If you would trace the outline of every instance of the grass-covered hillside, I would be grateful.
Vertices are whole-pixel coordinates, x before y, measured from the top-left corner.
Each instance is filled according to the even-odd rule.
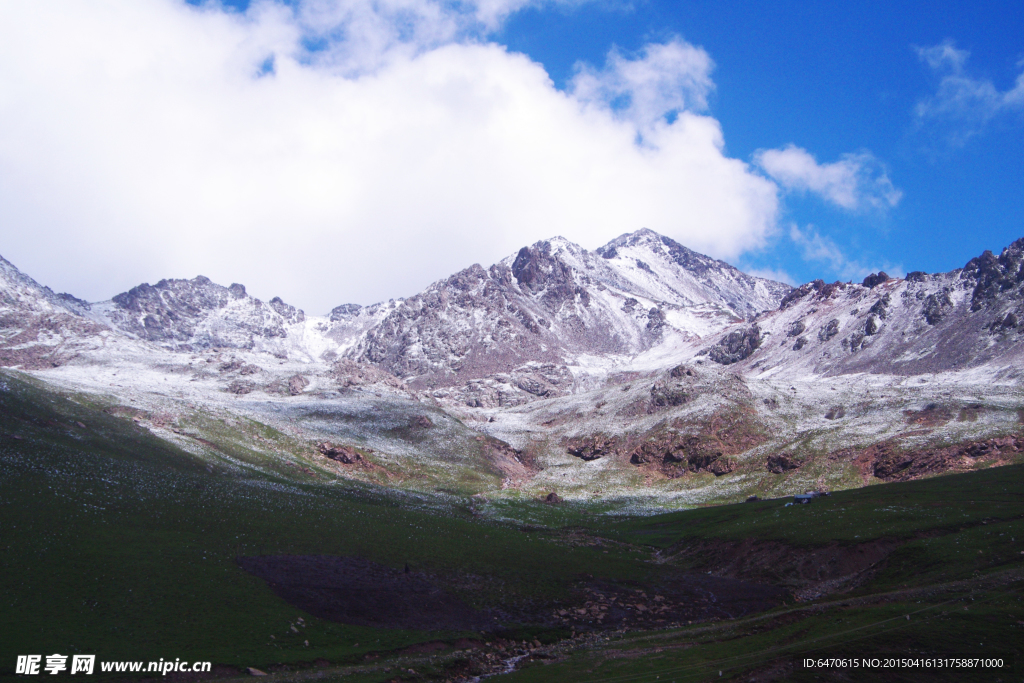
[[[0,374],[0,676],[13,677],[17,654],[96,654],[99,660],[209,659],[218,677],[247,676],[251,666],[279,680],[457,680],[514,667],[507,680],[812,680],[825,674],[792,668],[796,655],[915,653],[1020,656],[1024,611],[1020,598],[1024,568],[1024,469],[1016,466],[842,492],[801,507],[775,500],[640,517],[613,516],[583,502],[493,501],[453,494],[411,493],[328,475],[326,470],[245,462],[245,451],[213,457],[206,451],[188,452],[137,424],[130,416],[81,396],[61,395],[20,375]],[[1018,671],[946,671],[936,680],[1021,680]],[[930,680],[919,672],[845,672],[846,680]]]

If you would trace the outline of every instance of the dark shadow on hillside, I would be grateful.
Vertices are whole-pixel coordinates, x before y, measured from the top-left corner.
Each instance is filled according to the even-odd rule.
[[[244,570],[265,580],[274,592],[289,603],[321,619],[361,626],[422,630],[479,630],[488,626],[488,616],[468,606],[456,597],[434,586],[419,573],[403,571],[356,557],[280,555],[273,556],[239,557],[235,559]]]
[[[481,610],[470,607],[454,595],[433,585],[425,574],[396,569],[356,557],[281,555],[236,558],[240,568],[265,580],[272,591],[292,605],[322,619],[354,625],[403,629],[492,631],[515,623],[583,631],[662,627],[718,619],[733,618],[779,606],[789,594],[784,588],[729,578],[684,572],[667,565],[648,581],[620,583],[581,574],[566,587],[565,597],[554,601],[493,605]]]

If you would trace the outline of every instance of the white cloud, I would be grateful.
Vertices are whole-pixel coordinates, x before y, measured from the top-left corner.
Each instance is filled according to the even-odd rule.
[[[792,144],[782,149],[759,150],[754,156],[755,163],[786,189],[797,191],[810,191],[843,208],[852,210],[871,209],[884,210],[894,206],[901,200],[902,192],[893,186],[883,165],[869,152],[845,154],[836,162],[819,164],[809,152]]]
[[[970,53],[956,48],[952,41],[948,40],[935,46],[924,48],[916,48],[919,58],[941,77],[935,94],[918,102],[915,108],[915,114],[919,122],[934,121],[953,126],[949,138],[955,144],[962,145],[972,136],[981,131],[985,124],[994,118],[1007,112],[1024,111],[1024,70],[1018,75],[1013,86],[1005,91],[999,90],[991,80],[973,77],[967,73],[966,66]],[[1024,60],[1017,66],[1024,67]]]
[[[892,277],[903,277],[903,268],[899,265],[886,262],[880,267],[865,266],[861,261],[849,258],[833,240],[820,234],[811,224],[802,230],[794,223],[790,225],[789,236],[800,250],[802,258],[806,261],[813,261],[825,264],[831,274],[845,280],[857,281],[874,272],[883,271]]]
[[[197,9],[177,0],[110,0],[94,3],[36,1],[0,4],[0,253],[45,284],[96,301],[144,281],[204,274],[221,283],[241,282],[263,299],[276,295],[316,313],[350,300],[363,303],[415,293],[429,282],[475,262],[488,264],[532,241],[560,234],[591,249],[624,232],[646,226],[712,255],[728,259],[761,244],[776,224],[777,187],[741,161],[725,157],[719,123],[701,112],[709,86],[703,52],[680,41],[648,46],[636,61],[613,52],[604,71],[589,71],[604,90],[560,92],[540,65],[485,39],[488,26],[523,3],[512,0],[451,4],[428,0],[306,0],[293,7],[265,0],[241,15],[209,4]],[[599,93],[617,89],[631,97],[627,110],[617,109]],[[671,110],[679,114],[670,124],[662,117]]]
[[[795,286],[799,284],[795,278],[785,271],[771,268],[761,268],[750,267],[743,268],[743,272],[753,276],[767,279]]]
[[[667,118],[685,111],[705,111],[708,105],[707,99],[714,86],[710,76],[714,64],[704,50],[676,39],[666,43],[645,46],[639,59],[629,60],[616,49],[610,51],[605,69],[599,70],[585,64],[577,64],[577,72],[571,84],[571,92],[578,100],[606,109],[612,109],[621,118],[630,121],[642,131],[647,131],[657,125],[667,123]]]

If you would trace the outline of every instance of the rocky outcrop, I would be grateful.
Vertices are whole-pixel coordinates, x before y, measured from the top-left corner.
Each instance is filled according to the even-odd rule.
[[[1024,237],[1011,244],[997,257],[987,250],[980,256],[970,260],[963,268],[962,277],[973,281],[974,285],[971,296],[970,311],[979,311],[994,304],[1003,293],[1019,290],[1024,281]]]
[[[965,442],[947,446],[914,446],[907,444],[901,439],[891,439],[859,448],[847,448],[832,453],[828,456],[830,460],[847,461],[856,466],[866,481],[877,479],[885,481],[906,481],[948,472],[960,472],[972,470],[981,463],[989,466],[1011,462],[1013,458],[1024,451],[1024,434],[1010,434],[1004,436]]]
[[[249,296],[242,285],[236,283],[227,288],[214,283],[202,275],[190,280],[178,279],[162,280],[155,285],[144,283],[113,297],[111,303],[96,310],[113,327],[129,335],[173,349],[194,351],[212,348],[233,348],[252,349],[259,342],[271,339],[284,339],[288,334],[288,326],[300,323],[305,319],[304,313],[276,297],[268,304]]]
[[[296,374],[288,379],[288,393],[293,396],[301,394],[310,383],[308,378],[300,374]]]
[[[653,409],[678,406],[682,405],[688,401],[690,394],[686,387],[673,382],[657,382],[652,386],[650,403]]]
[[[748,328],[734,331],[725,336],[714,346],[709,350],[709,358],[718,363],[725,365],[736,363],[747,358],[757,350],[761,344],[760,328],[755,324]]]
[[[252,392],[255,388],[255,383],[251,381],[235,380],[230,383],[227,387],[227,392],[238,395],[244,395]]]
[[[778,309],[761,314],[755,322],[761,330],[762,343],[749,367],[771,368],[776,376],[831,375],[854,373],[873,373],[905,375],[951,371],[986,365],[1012,373],[1024,360],[1024,277],[1024,240],[1017,240],[998,255],[986,253],[969,261],[963,269],[929,275],[917,271],[900,280],[877,273],[865,279],[864,284],[811,282],[797,288],[784,298]],[[708,350],[740,345],[745,327],[738,325],[718,333]]]
[[[339,387],[344,388],[374,385],[382,385],[393,389],[402,390],[406,387],[402,381],[389,372],[369,363],[355,361],[348,359],[341,359],[332,365],[329,374],[337,383]]]
[[[781,474],[799,468],[803,463],[795,459],[792,454],[783,452],[784,453],[772,454],[768,456],[765,466],[768,471],[775,474]]]
[[[317,448],[320,453],[329,459],[346,464],[355,464],[363,460],[362,455],[351,446],[341,445],[334,446],[329,442],[319,443]]]
[[[884,271],[879,271],[881,272],[871,274],[864,278],[863,282],[863,286],[871,289],[878,285],[888,281],[891,279]]]
[[[566,452],[585,461],[590,461],[618,453],[618,442],[617,438],[598,435],[596,436],[580,437],[569,439],[566,444]]]

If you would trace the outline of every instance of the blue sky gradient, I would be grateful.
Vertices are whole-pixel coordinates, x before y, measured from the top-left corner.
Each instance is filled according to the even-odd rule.
[[[529,8],[514,15],[494,38],[542,63],[558,86],[565,88],[579,60],[599,64],[611,44],[631,52],[649,41],[678,36],[707,50],[715,64],[711,114],[722,123],[728,155],[748,161],[757,150],[795,144],[813,153],[820,162],[833,161],[846,152],[868,149],[888,167],[890,180],[905,193],[897,206],[885,213],[850,214],[808,196],[786,195],[783,221],[812,226],[838,246],[849,259],[871,267],[893,265],[905,270],[945,271],[959,266],[986,249],[997,250],[1024,235],[1024,104],[979,126],[972,120],[922,120],[914,114],[917,104],[933,95],[941,77],[919,58],[917,49],[951,41],[971,54],[964,68],[973,78],[990,80],[999,91],[1011,90],[1024,67],[1024,2],[888,2],[812,3],[788,1],[700,2],[654,0],[633,3],[596,3],[571,9]],[[745,254],[743,265],[781,269],[801,281],[845,275],[821,259],[805,259],[784,228],[765,252]]]

